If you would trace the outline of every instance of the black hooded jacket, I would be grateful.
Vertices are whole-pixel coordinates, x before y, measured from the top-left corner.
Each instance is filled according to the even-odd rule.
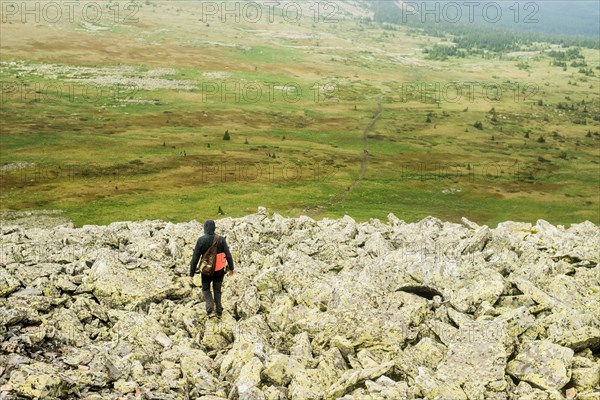
[[[207,220],[204,225],[204,235],[199,238],[196,244],[190,267],[190,276],[192,277],[195,275],[196,269],[201,257],[209,248],[213,243],[215,232],[215,222],[212,220]],[[217,245],[217,253],[225,253],[226,258],[229,270],[234,270],[234,265],[232,257],[225,238],[220,235]]]

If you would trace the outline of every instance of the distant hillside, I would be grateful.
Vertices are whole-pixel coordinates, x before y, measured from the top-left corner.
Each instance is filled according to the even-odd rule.
[[[515,23],[508,18],[502,21],[503,26],[519,30],[553,34],[562,35],[577,35],[594,37],[597,41],[600,34],[600,1],[596,0],[585,0],[583,1],[539,1],[535,3],[539,5],[538,19],[538,23]],[[507,8],[514,3],[512,2],[501,3]],[[521,19],[525,17],[527,13],[521,9]],[[528,12],[534,11],[529,9]]]
[[[578,38],[583,46],[598,48],[599,43],[600,27],[600,2],[596,0],[586,1],[553,1],[519,2],[519,7],[514,7],[517,2],[509,1],[482,3],[472,9],[460,2],[424,0],[426,1],[404,2],[404,8],[401,1],[386,1],[374,0],[370,2],[376,21],[393,23],[422,28],[429,32],[441,31],[452,34],[463,34],[467,31],[473,31],[477,34],[483,30],[509,30],[529,34],[520,38],[531,41],[542,40],[559,43],[569,38],[568,44]],[[499,4],[501,12],[497,11],[492,4]],[[458,14],[456,4],[460,5],[460,14]],[[485,13],[485,5],[489,6]]]

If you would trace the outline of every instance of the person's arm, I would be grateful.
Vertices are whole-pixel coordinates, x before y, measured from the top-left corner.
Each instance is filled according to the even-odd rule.
[[[224,237],[223,239],[224,249],[224,253],[225,253],[228,266],[228,268],[230,271],[234,271],[234,264],[232,256],[229,249],[226,241]]]
[[[194,252],[190,266],[190,277],[193,277],[195,274],[197,265],[200,259],[202,254],[201,249],[201,241],[199,238],[196,244]]]

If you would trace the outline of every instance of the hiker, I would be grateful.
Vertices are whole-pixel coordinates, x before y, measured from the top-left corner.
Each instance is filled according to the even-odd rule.
[[[204,297],[207,315],[211,316],[214,310],[219,318],[222,315],[223,309],[221,301],[221,290],[224,277],[227,271],[230,276],[234,276],[234,263],[225,238],[218,236],[216,244],[217,248],[216,251],[217,255],[214,273],[210,276],[202,274],[202,289]],[[203,254],[208,251],[215,239],[215,222],[212,220],[207,220],[204,224],[204,235],[199,238],[196,244],[190,267],[190,276],[192,279],[196,272],[196,268]],[[214,300],[211,291],[211,282],[214,290]]]

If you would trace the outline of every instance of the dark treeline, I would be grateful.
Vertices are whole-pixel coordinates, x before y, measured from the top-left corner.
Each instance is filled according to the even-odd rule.
[[[548,43],[561,45],[565,47],[576,46],[596,49],[600,49],[600,38],[587,36],[573,36],[556,33],[550,33],[526,31],[520,31],[504,28],[499,25],[494,26],[471,23],[467,21],[453,23],[447,22],[442,19],[438,22],[434,21],[434,17],[430,15],[424,24],[419,15],[403,15],[404,10],[394,1],[375,1],[370,3],[374,13],[374,18],[376,22],[389,24],[385,28],[394,30],[396,25],[401,25],[419,29],[423,34],[436,37],[447,38],[459,49],[449,49],[454,46],[437,46],[427,50],[430,54],[435,53],[431,58],[442,59],[446,57],[463,57],[467,54],[482,54],[486,51],[501,53],[522,50],[536,43]]]

